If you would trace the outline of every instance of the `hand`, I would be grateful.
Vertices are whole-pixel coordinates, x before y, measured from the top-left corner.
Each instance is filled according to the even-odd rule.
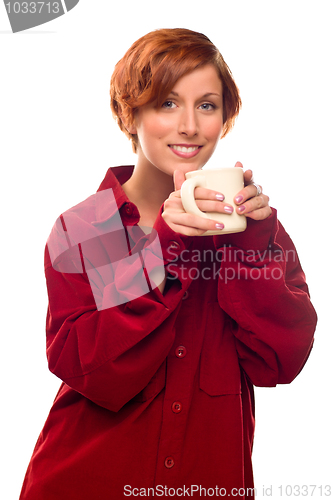
[[[182,185],[185,180],[185,173],[176,170],[174,173],[174,180],[175,190],[164,203],[164,210],[162,216],[171,229],[181,234],[192,236],[199,236],[210,230],[223,229],[220,222],[208,219],[192,214],[186,213],[183,207],[181,199],[180,190]],[[268,196],[262,193],[257,196],[257,188],[253,184],[253,176],[251,170],[244,171],[244,181],[245,187],[235,196],[234,201],[237,206],[237,212],[255,220],[261,220],[265,219],[270,215],[272,211],[268,204],[269,200]],[[223,202],[223,195],[216,191],[198,187],[195,190],[195,198],[199,209],[204,212],[217,212],[229,214],[232,213],[233,208],[229,205]],[[242,168],[242,164],[238,161],[234,166]],[[227,209],[231,207],[231,211]]]
[[[234,201],[236,205],[238,205],[236,209],[237,213],[244,215],[255,220],[265,220],[272,212],[272,211],[269,205],[269,197],[261,192],[258,196],[257,189],[253,182],[253,174],[251,170],[244,171],[244,181],[245,187],[235,196]],[[241,163],[237,161],[235,167],[242,167]],[[262,192],[261,185],[260,188]]]
[[[175,191],[170,194],[169,198],[165,201],[162,216],[172,230],[181,234],[192,236],[199,236],[209,230],[223,229],[223,224],[211,219],[206,219],[202,217],[185,212],[182,204],[180,190],[182,185],[185,180],[185,174],[181,171],[176,170],[174,173],[174,181]],[[197,187],[194,192],[197,205],[200,210],[204,212],[217,212],[230,214],[233,211],[227,209],[232,206],[223,202],[224,196],[219,192],[201,187]]]

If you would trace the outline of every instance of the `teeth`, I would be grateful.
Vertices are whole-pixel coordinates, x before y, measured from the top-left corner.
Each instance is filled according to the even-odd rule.
[[[172,148],[178,151],[186,153],[188,152],[192,152],[198,149],[198,146],[192,147],[187,147],[172,145]]]

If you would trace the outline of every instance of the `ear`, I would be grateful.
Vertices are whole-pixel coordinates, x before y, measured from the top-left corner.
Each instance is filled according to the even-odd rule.
[[[126,129],[131,135],[135,135],[137,134],[137,130],[134,124],[133,124],[130,126],[126,126],[124,122],[123,122]]]

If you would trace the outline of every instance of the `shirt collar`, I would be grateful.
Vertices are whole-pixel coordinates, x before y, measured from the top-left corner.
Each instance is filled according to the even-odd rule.
[[[112,197],[106,198],[97,196],[95,197],[96,203],[96,223],[102,223],[114,216],[117,210],[127,218],[130,216],[132,223],[138,222],[140,216],[137,208],[128,198],[121,186],[131,177],[134,167],[135,166],[120,166],[118,167],[109,168],[102,182],[97,191],[98,192],[108,189],[112,189],[116,205]],[[126,210],[122,209],[126,206]]]

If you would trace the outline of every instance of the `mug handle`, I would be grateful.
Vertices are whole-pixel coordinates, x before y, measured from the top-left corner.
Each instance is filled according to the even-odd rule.
[[[185,180],[181,187],[181,197],[183,206],[186,212],[195,215],[205,218],[209,218],[207,214],[199,209],[196,203],[194,195],[194,191],[196,187],[206,187],[206,181],[205,177],[201,176],[196,176]]]

